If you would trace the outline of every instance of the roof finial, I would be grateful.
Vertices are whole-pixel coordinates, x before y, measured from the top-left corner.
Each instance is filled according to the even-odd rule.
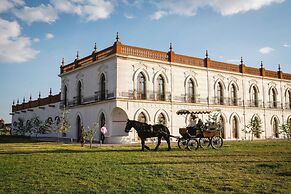
[[[117,31],[116,36],[116,42],[119,42],[119,33]]]
[[[243,57],[241,57],[241,61],[240,62],[242,66],[243,64]]]
[[[173,48],[172,47],[172,43],[170,43],[170,47],[169,48],[171,53]]]
[[[261,68],[263,68],[263,62],[261,60]]]
[[[13,107],[15,104],[15,100],[13,100]]]
[[[19,98],[17,98],[17,104],[19,104]]]
[[[51,97],[52,93],[52,88],[50,88],[49,94]]]
[[[208,50],[206,50],[206,54],[205,55],[207,59],[209,55],[208,54]]]
[[[278,71],[281,71],[281,68],[279,63],[278,66]]]
[[[23,103],[25,103],[25,97],[23,97]]]
[[[61,65],[63,68],[64,64],[64,58],[62,58]]]
[[[79,58],[79,51],[77,51],[76,58],[77,61]]]
[[[94,44],[94,52],[98,51],[97,50],[96,41]]]
[[[29,99],[31,102],[32,98],[32,95],[30,93],[30,97]]]
[[[41,97],[41,92],[39,90],[39,100]]]

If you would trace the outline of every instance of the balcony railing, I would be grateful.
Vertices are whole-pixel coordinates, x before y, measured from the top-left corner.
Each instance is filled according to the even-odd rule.
[[[285,103],[285,109],[291,109],[291,103]]]
[[[131,90],[130,90],[126,92],[121,92],[119,93],[119,97],[131,99],[138,100],[144,100],[161,101],[170,101],[171,99],[171,93],[169,92],[164,93],[166,94],[161,94],[157,92],[155,92],[147,91],[145,94],[136,92]]]
[[[115,93],[108,93],[107,89],[105,92],[96,91],[94,95],[85,97],[81,96],[80,98],[77,96],[73,97],[73,100],[67,100],[67,102],[66,106],[71,107],[93,103],[111,99],[115,97],[114,94]],[[60,107],[64,107],[65,106],[64,102],[66,101],[62,100],[61,99],[60,106]]]
[[[273,108],[276,109],[277,108],[281,108],[281,105],[279,101],[270,101],[267,103],[267,107],[269,108]]]
[[[263,107],[262,101],[260,100],[254,101],[252,100],[248,100],[246,104],[246,106],[251,107],[259,107],[259,108]]]

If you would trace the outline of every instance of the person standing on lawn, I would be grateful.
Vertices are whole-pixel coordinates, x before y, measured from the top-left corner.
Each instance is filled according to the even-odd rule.
[[[105,140],[105,135],[107,132],[106,124],[105,123],[103,127],[101,127],[100,131],[101,137],[101,141],[103,145]]]

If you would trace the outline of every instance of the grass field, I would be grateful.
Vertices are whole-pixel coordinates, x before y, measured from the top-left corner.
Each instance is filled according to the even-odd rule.
[[[116,146],[96,146],[91,149],[87,146],[82,148],[78,145],[46,142],[30,142],[29,140],[16,142],[0,138],[0,193],[175,193],[221,193],[225,192],[240,193],[290,193],[291,183],[291,141],[282,140],[274,141],[256,141],[226,142],[223,148],[218,150],[208,149],[192,151],[179,150],[173,143],[173,151],[166,151],[166,145],[162,143],[160,151],[140,152],[140,145]],[[154,144],[149,146],[154,149]]]

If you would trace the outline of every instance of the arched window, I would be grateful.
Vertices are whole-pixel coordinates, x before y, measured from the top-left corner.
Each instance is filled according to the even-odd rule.
[[[278,107],[277,106],[277,97],[275,88],[272,88],[271,91],[270,96],[271,94],[270,99],[270,106],[274,108]]]
[[[106,121],[104,113],[101,113],[99,121],[100,123],[100,128],[104,126],[106,123]]]
[[[100,83],[100,96],[101,100],[105,100],[106,96],[106,89],[105,86],[106,88],[106,84],[105,75],[103,74],[101,74]]]
[[[258,107],[258,91],[256,87],[254,86],[252,86],[251,91],[251,106],[253,106]]]
[[[64,97],[63,101],[64,105],[64,107],[66,107],[68,103],[67,100],[67,87],[65,84],[64,89],[64,94],[63,92]]]
[[[80,105],[82,102],[82,86],[81,81],[78,82],[77,91],[77,105]]]
[[[291,109],[291,92],[289,89],[286,93],[286,108]]]
[[[192,79],[189,79],[187,84],[188,86],[188,98],[187,102],[196,102],[195,93],[194,83]]]
[[[277,119],[275,118],[274,118],[272,127],[273,129],[273,134],[275,138],[279,138],[279,124]]]
[[[161,124],[166,125],[166,119],[163,113],[160,113],[158,117],[158,124]]]
[[[220,115],[218,119],[219,127],[221,131],[221,136],[225,139],[226,138],[225,129],[225,121],[222,115]]]
[[[239,138],[238,133],[238,121],[237,117],[234,116],[232,120],[232,130],[233,138],[238,139]]]
[[[157,100],[165,100],[165,83],[164,79],[160,74],[157,79],[158,87]]]
[[[138,121],[143,123],[147,123],[147,120],[145,115],[142,111],[138,116]]]
[[[231,92],[230,96],[231,100],[230,98],[231,105],[236,106],[237,104],[237,93],[236,88],[234,84],[231,84]]]
[[[137,98],[140,99],[146,99],[146,82],[144,74],[141,71],[138,75],[137,80]]]
[[[223,105],[224,104],[224,100],[223,87],[221,83],[219,82],[217,86],[217,102],[218,104]]]
[[[78,115],[76,120],[77,126],[76,124],[77,128],[77,140],[79,143],[81,136],[82,124],[80,116]]]

